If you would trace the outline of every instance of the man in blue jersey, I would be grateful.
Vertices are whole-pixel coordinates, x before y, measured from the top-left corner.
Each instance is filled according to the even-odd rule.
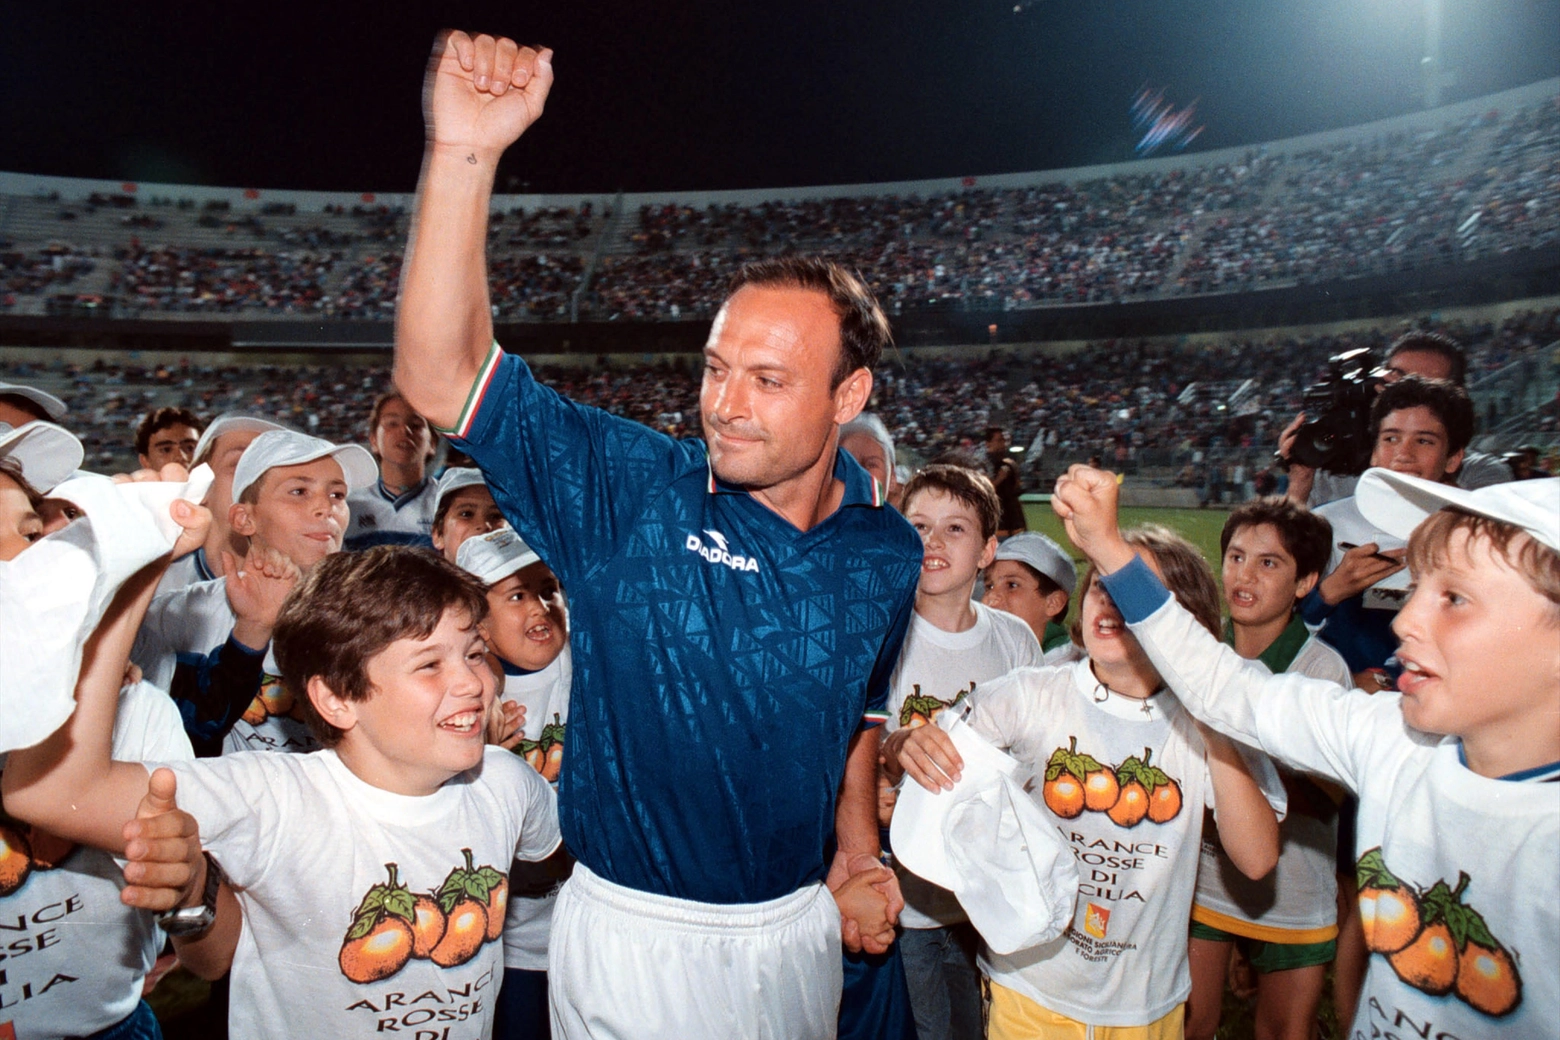
[[[837,447],[838,429],[864,407],[889,329],[879,307],[859,281],[832,263],[798,260],[753,265],[741,275],[710,333],[700,405],[706,441],[674,441],[645,427],[572,402],[536,383],[526,365],[494,344],[483,248],[498,156],[539,116],[552,80],[551,54],[490,37],[451,33],[437,42],[425,92],[428,142],[397,314],[396,383],[409,401],[477,462],[502,510],[569,589],[574,677],[569,738],[559,790],[561,828],[579,865],[556,903],[549,966],[554,1034],[563,1037],[833,1037],[840,986],[840,943],[882,951],[891,940],[899,895],[877,864],[875,729],[912,607],[923,547],[865,471]],[[844,922],[824,880],[854,908]],[[822,852],[832,835],[839,850],[831,864]],[[856,899],[874,883],[881,899]]]

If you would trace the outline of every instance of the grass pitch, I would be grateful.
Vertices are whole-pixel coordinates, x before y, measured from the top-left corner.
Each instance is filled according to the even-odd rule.
[[[1221,532],[1228,515],[1225,509],[1195,509],[1124,507],[1120,509],[1120,523],[1123,528],[1146,523],[1161,524],[1178,532],[1200,548],[1211,565],[1217,572],[1220,558],[1219,541]],[[1046,533],[1071,552],[1081,571],[1084,565],[1083,557],[1066,537],[1062,524],[1048,503],[1024,503],[1030,530]]]

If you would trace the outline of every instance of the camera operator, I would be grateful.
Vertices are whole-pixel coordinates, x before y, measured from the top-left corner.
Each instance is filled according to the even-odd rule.
[[[1447,380],[1459,386],[1466,384],[1467,357],[1456,341],[1440,333],[1419,331],[1405,334],[1390,344],[1381,377],[1381,385],[1389,385],[1411,374],[1434,380]],[[1297,435],[1310,417],[1303,411],[1280,435],[1279,455],[1288,461],[1289,480],[1288,497],[1295,502],[1314,507],[1352,495],[1359,474],[1307,466],[1291,458]],[[1495,456],[1467,450],[1456,478],[1458,486],[1470,489],[1513,480],[1511,468]]]

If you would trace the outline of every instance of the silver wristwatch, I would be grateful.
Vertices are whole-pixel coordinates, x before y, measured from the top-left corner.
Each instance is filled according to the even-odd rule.
[[[207,866],[207,873],[200,903],[191,907],[177,908],[157,914],[155,919],[158,926],[170,937],[185,938],[197,937],[208,931],[215,922],[217,893],[224,876],[219,866],[209,852],[203,851]]]

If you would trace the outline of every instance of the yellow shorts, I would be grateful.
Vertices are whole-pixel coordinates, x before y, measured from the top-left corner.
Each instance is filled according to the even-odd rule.
[[[988,1040],[1184,1040],[1184,1003],[1155,1022],[1138,1026],[1091,1026],[1045,1008],[1021,994],[991,981],[990,994]]]

